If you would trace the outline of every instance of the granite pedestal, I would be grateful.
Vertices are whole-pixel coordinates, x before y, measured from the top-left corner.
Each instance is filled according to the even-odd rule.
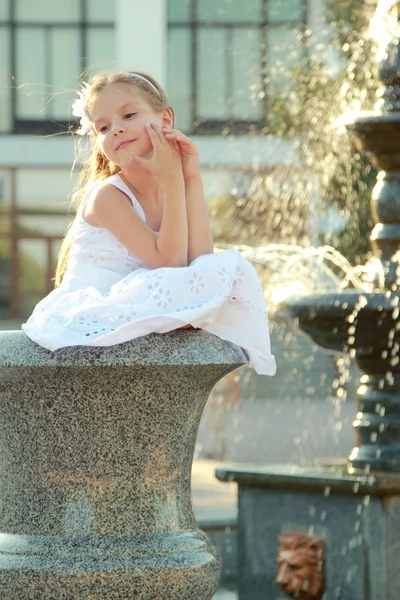
[[[243,351],[206,332],[186,330],[160,335],[155,334],[109,348],[76,347],[49,352],[33,343],[21,332],[0,332],[0,599],[8,600],[210,600],[217,586],[220,572],[220,559],[205,534],[195,527],[190,485],[191,466],[200,418],[211,388],[222,376],[247,362]]]

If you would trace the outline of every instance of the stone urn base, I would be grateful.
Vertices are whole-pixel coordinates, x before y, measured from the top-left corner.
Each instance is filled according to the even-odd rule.
[[[200,529],[129,536],[34,536],[1,534],[0,539],[0,597],[5,600],[86,600],[175,599],[194,598],[211,599],[219,582],[220,572],[220,561],[217,551],[210,543],[208,538]]]
[[[220,562],[217,552],[203,532],[196,528],[190,489],[191,468],[199,422],[210,391],[219,378],[247,362],[242,350],[204,331],[188,330],[150,336],[109,348],[78,347],[49,352],[33,343],[21,332],[0,332],[0,599],[7,600],[210,600],[219,582]]]

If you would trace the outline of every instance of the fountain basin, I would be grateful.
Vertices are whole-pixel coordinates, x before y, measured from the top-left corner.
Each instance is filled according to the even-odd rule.
[[[335,352],[346,353],[352,350],[358,364],[363,370],[366,366],[372,374],[376,367],[380,373],[383,365],[377,364],[377,360],[391,370],[400,372],[400,368],[396,360],[397,352],[393,357],[389,349],[400,341],[399,324],[400,293],[382,291],[368,292],[353,289],[336,292],[318,292],[303,296],[299,296],[287,299],[279,307],[289,313],[291,317],[297,319],[301,330],[306,333],[320,346]]]
[[[353,134],[354,141],[358,148],[365,152],[376,155],[381,169],[385,170],[393,167],[393,160],[398,166],[400,159],[399,153],[400,149],[399,135],[400,131],[400,115],[396,112],[386,112],[372,111],[363,115],[357,116],[352,123],[348,123],[346,127],[349,132]]]
[[[326,292],[288,299],[280,307],[287,310],[293,318],[297,319],[301,330],[307,334],[320,346],[331,351],[350,354],[363,372],[357,394],[359,410],[353,423],[356,436],[356,443],[349,457],[348,469],[349,473],[375,471],[400,473],[400,374],[399,351],[400,345],[399,292],[383,292],[365,293],[359,290],[346,290],[340,293]]]

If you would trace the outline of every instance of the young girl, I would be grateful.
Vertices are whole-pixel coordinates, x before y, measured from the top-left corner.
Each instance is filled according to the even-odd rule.
[[[21,328],[35,342],[52,351],[69,346],[108,346],[125,342],[153,332],[160,333],[187,327],[201,328],[240,346],[246,351],[250,365],[260,374],[273,375],[276,369],[274,358],[271,354],[267,315],[263,293],[253,266],[236,250],[214,254],[206,201],[203,193],[198,153],[194,143],[174,127],[172,109],[164,92],[153,78],[144,73],[124,72],[95,76],[90,84],[84,84],[74,105],[74,114],[81,117],[79,135],[89,135],[93,149],[91,161],[82,171],[80,201],[76,217],[61,246],[56,273],[56,288],[36,306],[32,315]]]

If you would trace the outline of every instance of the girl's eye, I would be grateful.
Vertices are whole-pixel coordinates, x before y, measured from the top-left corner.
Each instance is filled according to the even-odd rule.
[[[107,131],[108,126],[106,125],[105,125],[101,127],[99,131],[102,133],[105,133],[103,132]]]
[[[130,118],[136,115],[138,113],[127,113],[125,116],[125,118]]]

